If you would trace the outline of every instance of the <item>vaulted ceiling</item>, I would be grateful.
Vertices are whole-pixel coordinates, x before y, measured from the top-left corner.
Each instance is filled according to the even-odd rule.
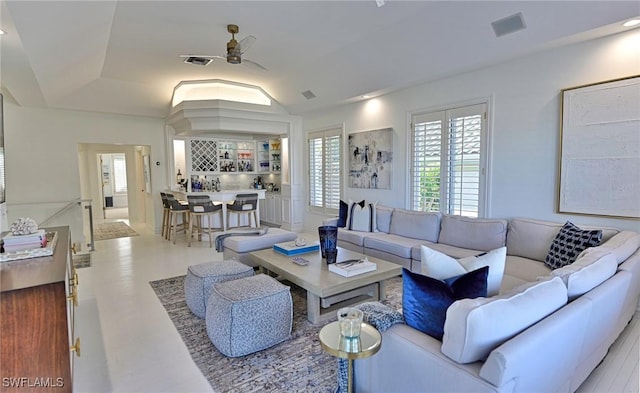
[[[555,46],[594,38],[623,31],[622,22],[640,15],[640,1],[387,1],[379,8],[374,0],[348,1],[39,1],[6,0],[1,3],[0,28],[7,33],[0,38],[0,79],[3,91],[21,105],[94,111],[165,118],[168,114],[173,88],[182,80],[223,79],[260,86],[291,113],[295,114],[361,99],[362,95],[377,95],[494,64]],[[206,67],[184,63],[179,56],[185,54],[224,55],[229,36],[227,24],[239,24],[238,40],[251,34],[258,39],[243,57],[267,67],[268,72],[244,65],[232,65],[219,58]],[[526,29],[496,38],[491,22],[522,12]],[[300,93],[311,90],[317,97],[309,101]]]

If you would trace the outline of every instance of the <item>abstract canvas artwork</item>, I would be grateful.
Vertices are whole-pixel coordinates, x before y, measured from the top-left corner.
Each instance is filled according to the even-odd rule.
[[[349,187],[356,188],[381,189],[391,189],[393,152],[393,128],[386,128],[377,130],[348,134],[349,176]]]

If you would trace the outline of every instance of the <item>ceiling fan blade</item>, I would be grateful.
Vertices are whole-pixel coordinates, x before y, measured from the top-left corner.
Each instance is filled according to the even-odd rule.
[[[262,71],[268,71],[268,69],[258,63],[252,61],[247,59],[242,59],[242,63],[240,64],[244,64],[251,68],[256,69]]]
[[[254,43],[256,41],[256,37],[251,35],[249,35],[238,42],[237,46],[236,44],[235,52],[239,52],[240,54],[244,54]]]
[[[180,58],[198,57],[202,58],[215,59],[213,58],[220,59],[226,59],[226,57],[225,56],[211,55],[199,55],[191,54],[189,55],[179,55]]]

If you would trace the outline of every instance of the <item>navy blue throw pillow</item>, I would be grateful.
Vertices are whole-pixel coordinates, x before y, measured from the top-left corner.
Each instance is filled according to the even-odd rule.
[[[449,278],[443,281],[429,277],[403,269],[403,313],[406,324],[438,340],[442,341],[447,310],[451,304],[457,300],[466,298],[487,297],[487,279],[489,266],[481,268],[462,275]]]
[[[339,206],[339,215],[338,219],[337,226],[342,228],[346,227],[347,224],[348,212],[349,207],[347,203],[341,200],[340,199]]]

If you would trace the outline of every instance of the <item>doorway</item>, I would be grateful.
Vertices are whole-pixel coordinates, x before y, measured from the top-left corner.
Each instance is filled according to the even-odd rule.
[[[124,153],[114,153],[98,154],[100,172],[102,204],[103,219],[108,220],[129,220],[128,197],[127,170],[126,154]]]
[[[144,155],[151,155],[150,146],[143,145],[110,144],[90,143],[78,143],[78,158],[80,173],[81,198],[89,203],[91,214],[83,214],[83,231],[84,237],[87,241],[91,238],[90,228],[106,221],[124,221],[139,233],[153,233],[154,223],[153,197],[151,193],[146,191],[143,173],[144,169],[143,161]],[[111,201],[114,207],[107,207],[107,201],[103,190],[104,176],[103,166],[107,167],[105,158],[110,157],[113,163],[113,156],[118,155],[124,155],[124,169],[126,181],[126,194],[123,189],[122,182],[118,179],[118,190],[124,198],[116,198],[114,173],[116,169],[108,165],[108,180],[114,188],[114,194],[106,196],[115,196]]]

